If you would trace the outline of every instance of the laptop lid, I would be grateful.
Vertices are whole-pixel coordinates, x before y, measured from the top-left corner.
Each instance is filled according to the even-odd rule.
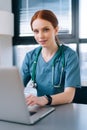
[[[24,92],[24,88],[23,84],[19,71],[16,67],[2,68],[1,66],[0,71],[0,120],[10,121],[15,122],[27,124],[32,124],[39,120],[43,117],[50,113],[51,112],[55,109],[54,107],[50,108],[52,107],[43,108],[43,110],[39,109],[39,113],[40,111],[39,115],[38,112],[32,116],[30,114],[28,110],[28,108],[25,102]]]

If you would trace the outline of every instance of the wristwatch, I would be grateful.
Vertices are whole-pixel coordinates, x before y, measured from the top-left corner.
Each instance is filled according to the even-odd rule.
[[[45,97],[48,101],[49,102],[45,105],[51,105],[52,101],[52,97],[49,95],[44,95]]]

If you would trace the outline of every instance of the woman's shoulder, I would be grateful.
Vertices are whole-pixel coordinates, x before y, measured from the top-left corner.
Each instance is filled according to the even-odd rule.
[[[62,45],[62,50],[63,48],[62,53],[64,56],[66,64],[68,62],[73,62],[73,61],[77,63],[78,61],[78,55],[76,51],[70,47],[66,45]]]
[[[76,55],[77,53],[75,50],[68,46],[63,44],[62,47],[63,51],[65,55],[70,56],[74,54]]]
[[[35,57],[38,53],[41,48],[39,45],[38,47],[37,47],[32,50],[27,52],[26,55],[29,57]]]
[[[78,56],[77,52],[73,49],[66,45],[62,45],[64,58],[65,58],[65,64],[69,64],[72,63],[77,64],[78,62]]]

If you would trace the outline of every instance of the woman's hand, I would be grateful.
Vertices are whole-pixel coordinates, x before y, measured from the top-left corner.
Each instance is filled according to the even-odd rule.
[[[28,95],[30,96],[26,97],[26,101],[27,105],[33,106],[34,105],[45,106],[48,102],[48,100],[43,96],[39,97],[32,95]]]

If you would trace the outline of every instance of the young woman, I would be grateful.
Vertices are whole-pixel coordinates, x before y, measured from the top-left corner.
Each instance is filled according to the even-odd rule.
[[[22,69],[22,74],[25,88],[28,82],[32,82],[33,85],[31,86],[36,87],[37,91],[37,96],[30,94],[30,95],[26,97],[26,101],[27,105],[32,105],[30,106],[37,105],[43,106],[48,105],[55,105],[60,104],[71,103],[74,97],[76,88],[80,87],[80,74],[79,63],[77,53],[68,47],[64,45],[61,44],[57,37],[59,28],[58,27],[58,21],[55,15],[52,11],[48,10],[39,10],[41,11],[37,11],[33,16],[31,20],[31,28],[34,33],[34,37],[37,42],[40,46],[41,47],[38,47],[32,51],[27,53],[23,62]]]

